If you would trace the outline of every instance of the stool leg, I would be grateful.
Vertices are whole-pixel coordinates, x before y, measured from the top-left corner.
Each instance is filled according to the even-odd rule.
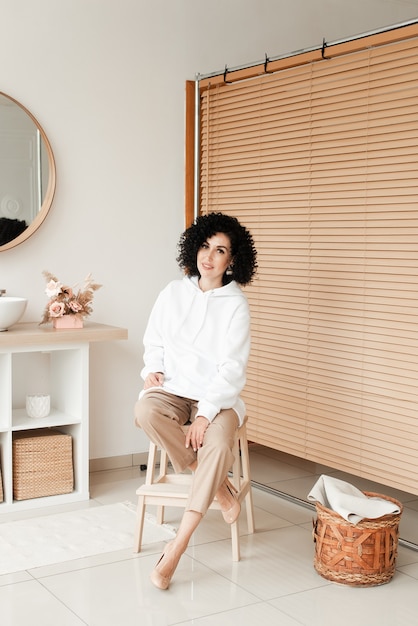
[[[241,462],[243,477],[243,482],[246,486],[247,492],[245,497],[248,531],[251,535],[255,531],[253,503],[249,459],[249,453],[247,436],[246,431],[246,426],[244,425],[241,430],[240,437]]]
[[[167,473],[168,461],[168,456],[165,450],[161,449],[160,456],[160,469],[158,477],[158,481],[163,480]],[[157,524],[164,524],[164,505],[158,505],[157,508],[156,518]]]
[[[240,561],[240,548],[239,527],[239,517],[231,526],[231,532],[232,554],[232,561],[236,562]]]
[[[255,527],[253,507],[253,502],[251,488],[250,488],[245,499],[246,505],[247,521],[248,533],[252,535],[255,531]]]
[[[145,484],[153,484],[155,476],[155,469],[157,453],[157,446],[152,442],[150,442],[149,449],[147,464],[147,469],[146,473]]]
[[[231,482],[239,493],[241,485],[241,462],[240,458],[239,437],[239,431],[237,431],[232,452],[234,457],[234,461],[231,469],[232,473],[232,478]]]
[[[164,507],[163,505],[159,505],[157,506],[156,517],[156,523],[160,525],[162,525],[164,522]]]
[[[145,497],[139,495],[138,499],[137,512],[135,533],[134,538],[134,552],[138,553],[141,551],[143,530],[144,525],[145,509]]]

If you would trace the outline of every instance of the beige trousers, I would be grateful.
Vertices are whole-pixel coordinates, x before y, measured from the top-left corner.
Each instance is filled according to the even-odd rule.
[[[166,450],[175,472],[179,473],[183,471],[195,461],[197,461],[186,509],[198,512],[204,515],[212,502],[218,489],[224,480],[234,461],[232,450],[236,430],[238,426],[238,417],[233,409],[221,410],[209,425],[205,433],[202,447],[196,453],[191,447],[185,448],[185,435],[181,427],[188,422],[195,420],[197,409],[197,402],[186,398],[179,397],[161,390],[153,390],[145,393],[135,404],[135,422],[138,427],[142,428],[149,438],[159,446]]]

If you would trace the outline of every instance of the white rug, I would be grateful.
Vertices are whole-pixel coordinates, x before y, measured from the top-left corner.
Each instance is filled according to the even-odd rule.
[[[135,523],[135,507],[129,503],[121,503],[112,505],[98,506],[70,512],[4,523],[0,523],[0,575],[6,574],[124,549],[133,547]],[[175,536],[175,529],[167,525],[157,525],[152,515],[146,514],[143,537],[143,545],[171,539]]]

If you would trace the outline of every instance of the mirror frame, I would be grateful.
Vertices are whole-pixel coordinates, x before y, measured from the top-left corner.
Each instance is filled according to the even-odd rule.
[[[41,225],[47,216],[50,210],[54,196],[56,187],[56,167],[53,152],[49,141],[41,125],[30,111],[16,99],[5,93],[0,91],[0,95],[7,98],[13,102],[23,110],[33,122],[39,131],[47,152],[49,171],[48,184],[42,204],[37,216],[28,226],[25,231],[12,240],[0,246],[0,252],[10,249],[26,241]]]

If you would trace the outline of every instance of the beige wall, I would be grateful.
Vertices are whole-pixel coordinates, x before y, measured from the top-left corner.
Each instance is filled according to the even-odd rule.
[[[178,272],[175,263],[177,237],[183,227],[184,81],[205,73],[242,64],[320,44],[323,38],[332,41],[414,18],[418,13],[418,2],[402,0],[182,0],[1,0],[2,34],[0,40],[1,74],[0,89],[22,102],[37,117],[51,141],[57,164],[57,190],[51,213],[39,231],[28,242],[0,254],[0,285],[11,295],[24,295],[30,299],[24,321],[40,320],[46,300],[42,270],[48,269],[65,282],[77,282],[89,272],[105,286],[95,296],[93,320],[129,328],[129,341],[91,347],[91,428],[90,457],[97,458],[135,453],[146,449],[145,437],[132,426],[132,407],[140,387],[141,341],[148,312],[159,289]]]

